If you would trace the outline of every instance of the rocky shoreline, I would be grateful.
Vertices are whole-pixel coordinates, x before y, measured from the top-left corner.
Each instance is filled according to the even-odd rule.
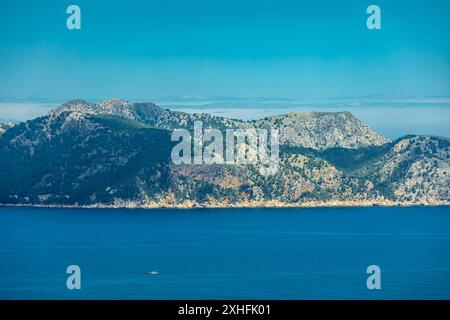
[[[441,202],[403,202],[387,200],[381,201],[325,201],[294,203],[287,203],[275,201],[261,201],[233,203],[199,203],[191,201],[187,201],[180,203],[173,203],[151,202],[145,203],[127,202],[111,204],[102,204],[102,203],[86,205],[38,204],[0,204],[0,207],[25,207],[48,208],[71,208],[100,209],[189,209],[194,209],[198,208],[203,209],[250,208],[309,208],[344,207],[400,207],[423,206],[450,206],[450,202],[443,201]]]

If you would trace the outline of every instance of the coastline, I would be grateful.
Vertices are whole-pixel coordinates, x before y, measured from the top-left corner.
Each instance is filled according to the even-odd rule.
[[[187,201],[180,203],[152,202],[143,203],[129,202],[110,204],[105,204],[101,203],[89,205],[82,205],[74,204],[70,205],[56,204],[8,204],[0,203],[0,207],[23,207],[46,208],[62,208],[85,209],[223,209],[232,208],[236,209],[261,208],[306,208],[361,207],[403,207],[426,206],[430,207],[443,206],[450,206],[450,201],[434,202],[420,201],[422,202],[404,202],[388,200],[380,201],[322,201],[295,203],[290,203],[275,201],[250,201],[235,203],[202,203]]]

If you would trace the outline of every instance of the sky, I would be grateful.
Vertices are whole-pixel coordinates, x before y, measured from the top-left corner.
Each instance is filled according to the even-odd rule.
[[[132,101],[153,101],[164,107],[181,109],[190,112],[206,112],[235,118],[252,119],[289,111],[350,111],[377,131],[393,139],[404,134],[432,134],[450,137],[450,0],[388,0],[310,0],[188,0],[114,0],[57,0],[2,0],[0,4],[0,121],[24,121],[44,114],[59,104],[71,99],[83,99],[94,103],[115,97]],[[367,7],[376,3],[381,9],[381,30],[370,30],[366,27]],[[67,6],[77,4],[81,10],[81,30],[69,30],[66,26]]]
[[[0,1],[0,101],[61,101],[78,98],[94,101],[115,98],[134,100],[155,100],[167,98],[252,97],[282,97],[290,99],[321,99],[335,97],[360,97],[377,96],[400,97],[450,97],[450,1],[407,1],[319,0],[315,1],[191,0],[106,1],[96,0],[51,1],[47,0]],[[68,30],[66,26],[66,9],[71,3],[81,7],[81,30]],[[366,9],[372,3],[381,7],[381,30],[369,30],[366,26]]]

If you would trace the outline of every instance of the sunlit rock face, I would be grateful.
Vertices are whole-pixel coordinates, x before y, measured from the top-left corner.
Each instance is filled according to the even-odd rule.
[[[167,110],[152,103],[131,103],[116,98],[95,104],[80,100],[73,100],[63,104],[43,117],[17,124],[0,124],[0,204],[142,207],[175,206],[181,207],[202,206],[283,206],[317,204],[341,205],[350,204],[450,204],[450,142],[447,138],[427,136],[405,136],[393,142],[373,131],[349,112],[328,113],[320,112],[290,113],[253,121],[236,120],[204,114],[192,114]],[[257,164],[175,165],[171,160],[171,151],[175,143],[171,141],[171,130],[183,128],[191,131],[196,121],[201,121],[204,129],[213,128],[220,130],[245,128],[278,129],[280,133],[279,169],[272,175],[262,175]]]

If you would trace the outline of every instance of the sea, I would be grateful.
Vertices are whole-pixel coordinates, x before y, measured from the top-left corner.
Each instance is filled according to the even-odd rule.
[[[261,208],[241,209],[72,209],[17,207],[0,207],[0,299],[284,299],[450,299],[450,207]],[[379,289],[366,285],[373,273],[366,271],[370,265],[379,267],[377,278]],[[80,289],[68,289],[68,278],[73,277],[69,266],[78,266],[77,279]]]

